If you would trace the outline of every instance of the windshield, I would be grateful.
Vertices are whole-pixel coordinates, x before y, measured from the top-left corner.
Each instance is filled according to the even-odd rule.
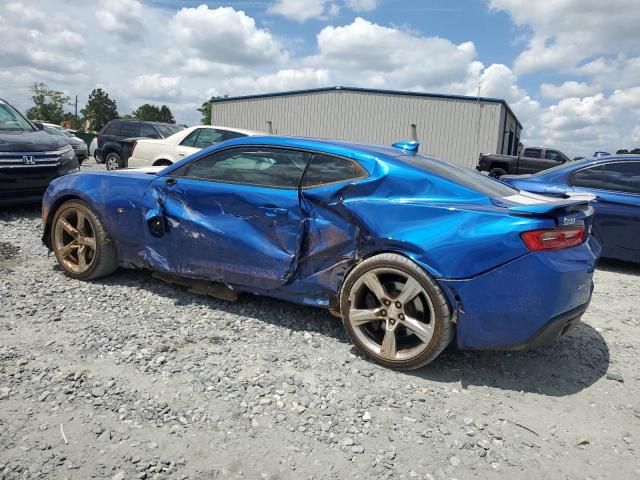
[[[1,100],[0,101],[0,130],[9,131],[34,131],[30,123],[12,107],[8,104]]]
[[[492,198],[498,198],[510,196],[518,191],[514,188],[468,168],[462,167],[440,160],[433,158],[417,155],[413,156],[403,156],[397,157],[404,161],[434,174],[462,185],[463,186]]]
[[[184,129],[185,127],[178,125],[156,124],[155,125],[155,126],[158,130],[164,139]]]
[[[52,135],[57,136],[66,137],[69,135],[67,135],[61,130],[55,127],[47,126],[45,125],[43,128],[44,131]]]

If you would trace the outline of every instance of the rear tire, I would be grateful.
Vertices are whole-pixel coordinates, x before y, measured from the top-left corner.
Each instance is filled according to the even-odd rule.
[[[107,170],[114,170],[123,168],[124,166],[123,162],[119,154],[115,152],[109,152],[105,158],[105,165]]]
[[[507,173],[504,169],[500,168],[494,168],[490,170],[488,175],[493,178],[498,179],[503,175],[505,175]]]
[[[80,280],[91,280],[106,276],[114,272],[118,266],[117,252],[114,243],[109,237],[100,220],[87,203],[77,198],[63,203],[56,212],[51,225],[50,242],[57,260],[67,275]]]
[[[444,294],[435,281],[421,268],[409,259],[400,255],[385,253],[367,259],[355,267],[345,280],[340,295],[340,308],[344,327],[353,343],[363,355],[386,367],[402,370],[417,369],[433,361],[449,344],[454,336],[455,330],[451,322],[451,310]]]

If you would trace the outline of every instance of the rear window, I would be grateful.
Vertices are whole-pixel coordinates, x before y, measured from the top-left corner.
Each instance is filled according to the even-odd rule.
[[[510,196],[517,192],[513,187],[484,175],[474,170],[458,166],[438,159],[425,157],[420,155],[413,156],[401,156],[397,158],[431,173],[449,180],[482,194],[492,198],[497,198]]]
[[[105,135],[118,135],[120,131],[122,122],[110,122],[110,123],[106,125],[101,133]]]
[[[155,124],[156,129],[159,131],[163,138],[166,138],[184,129],[185,127],[181,125],[159,124]]]

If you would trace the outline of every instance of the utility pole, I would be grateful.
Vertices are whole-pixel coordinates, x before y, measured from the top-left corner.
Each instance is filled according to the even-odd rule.
[[[76,94],[75,99],[75,129],[79,128],[78,115],[78,97]]]

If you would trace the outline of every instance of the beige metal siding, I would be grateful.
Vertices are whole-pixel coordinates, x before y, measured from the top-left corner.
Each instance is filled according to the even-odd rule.
[[[480,153],[494,153],[502,127],[501,111],[505,108],[498,103],[469,100],[338,90],[331,91],[214,102],[212,109],[212,124],[264,131],[268,129],[267,122],[271,120],[274,134],[339,139],[391,145],[395,141],[411,139],[411,124],[415,124],[422,152],[471,168],[475,167]]]

